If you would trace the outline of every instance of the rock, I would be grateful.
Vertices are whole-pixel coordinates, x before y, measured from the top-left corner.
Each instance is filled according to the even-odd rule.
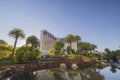
[[[108,64],[104,62],[101,62],[101,65],[103,68],[108,66]]]
[[[65,63],[61,63],[60,65],[60,69],[61,71],[65,71],[67,67]]]
[[[78,67],[74,62],[71,66],[72,69],[76,70]]]

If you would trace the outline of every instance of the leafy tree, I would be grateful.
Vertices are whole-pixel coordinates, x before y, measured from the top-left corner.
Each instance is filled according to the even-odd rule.
[[[8,45],[4,40],[0,40],[0,57],[9,57],[11,55],[12,47],[13,46]]]
[[[87,52],[88,51],[89,43],[85,42],[82,42],[78,43],[79,50],[83,52]]]
[[[90,44],[89,47],[90,52],[95,50],[97,47],[96,45],[92,44]]]
[[[30,47],[31,46],[23,46],[19,48],[16,52],[15,59],[17,62],[21,62],[32,61],[39,59],[40,55],[41,57],[42,51],[41,53],[38,49]]]
[[[0,40],[0,44],[7,44],[4,40]]]
[[[96,45],[86,42],[80,42],[79,44],[78,42],[78,47],[80,51],[87,53],[90,51],[91,53],[91,51],[96,49],[98,47]]]
[[[14,53],[16,46],[18,38],[22,38],[23,40],[25,38],[25,34],[24,34],[23,30],[22,30],[18,28],[15,28],[9,32],[8,35],[11,37],[15,38],[14,47],[13,48],[11,57],[14,57]]]
[[[31,47],[34,48],[39,47],[40,46],[38,38],[36,36],[32,35],[33,36],[29,36],[26,40],[26,44],[31,44]]]
[[[106,54],[107,61],[109,62],[110,58],[110,49],[106,48],[105,49],[104,51],[108,54]]]

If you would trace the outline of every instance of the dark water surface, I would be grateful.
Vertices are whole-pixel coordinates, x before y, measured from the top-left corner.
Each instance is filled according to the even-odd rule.
[[[2,80],[120,80],[120,69],[113,65],[102,69],[94,68],[79,69],[75,70],[60,70],[59,68],[49,69],[40,70],[28,73],[14,75],[9,77],[5,79]]]

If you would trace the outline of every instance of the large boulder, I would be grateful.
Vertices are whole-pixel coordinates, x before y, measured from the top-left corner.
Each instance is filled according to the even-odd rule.
[[[108,64],[104,62],[101,62],[101,65],[103,68],[108,66]]]
[[[60,65],[60,69],[61,71],[65,71],[67,68],[66,64],[65,63],[61,63]]]
[[[76,70],[78,67],[74,62],[71,66],[72,69]]]

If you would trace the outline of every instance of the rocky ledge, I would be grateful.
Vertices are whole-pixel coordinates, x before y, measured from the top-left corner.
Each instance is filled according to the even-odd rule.
[[[71,68],[71,66],[74,62],[78,67],[79,68],[83,68],[92,66],[96,64],[96,61],[94,60],[92,60],[85,62],[82,60],[76,59],[72,59],[66,58],[68,59],[62,58],[54,58],[53,60],[44,62],[29,63],[23,64],[19,64],[11,66],[6,66],[0,67],[0,80],[3,78],[8,77],[6,76],[10,76],[14,74],[28,72],[37,70],[51,68],[60,67],[61,62],[62,63],[65,63],[67,68]]]

